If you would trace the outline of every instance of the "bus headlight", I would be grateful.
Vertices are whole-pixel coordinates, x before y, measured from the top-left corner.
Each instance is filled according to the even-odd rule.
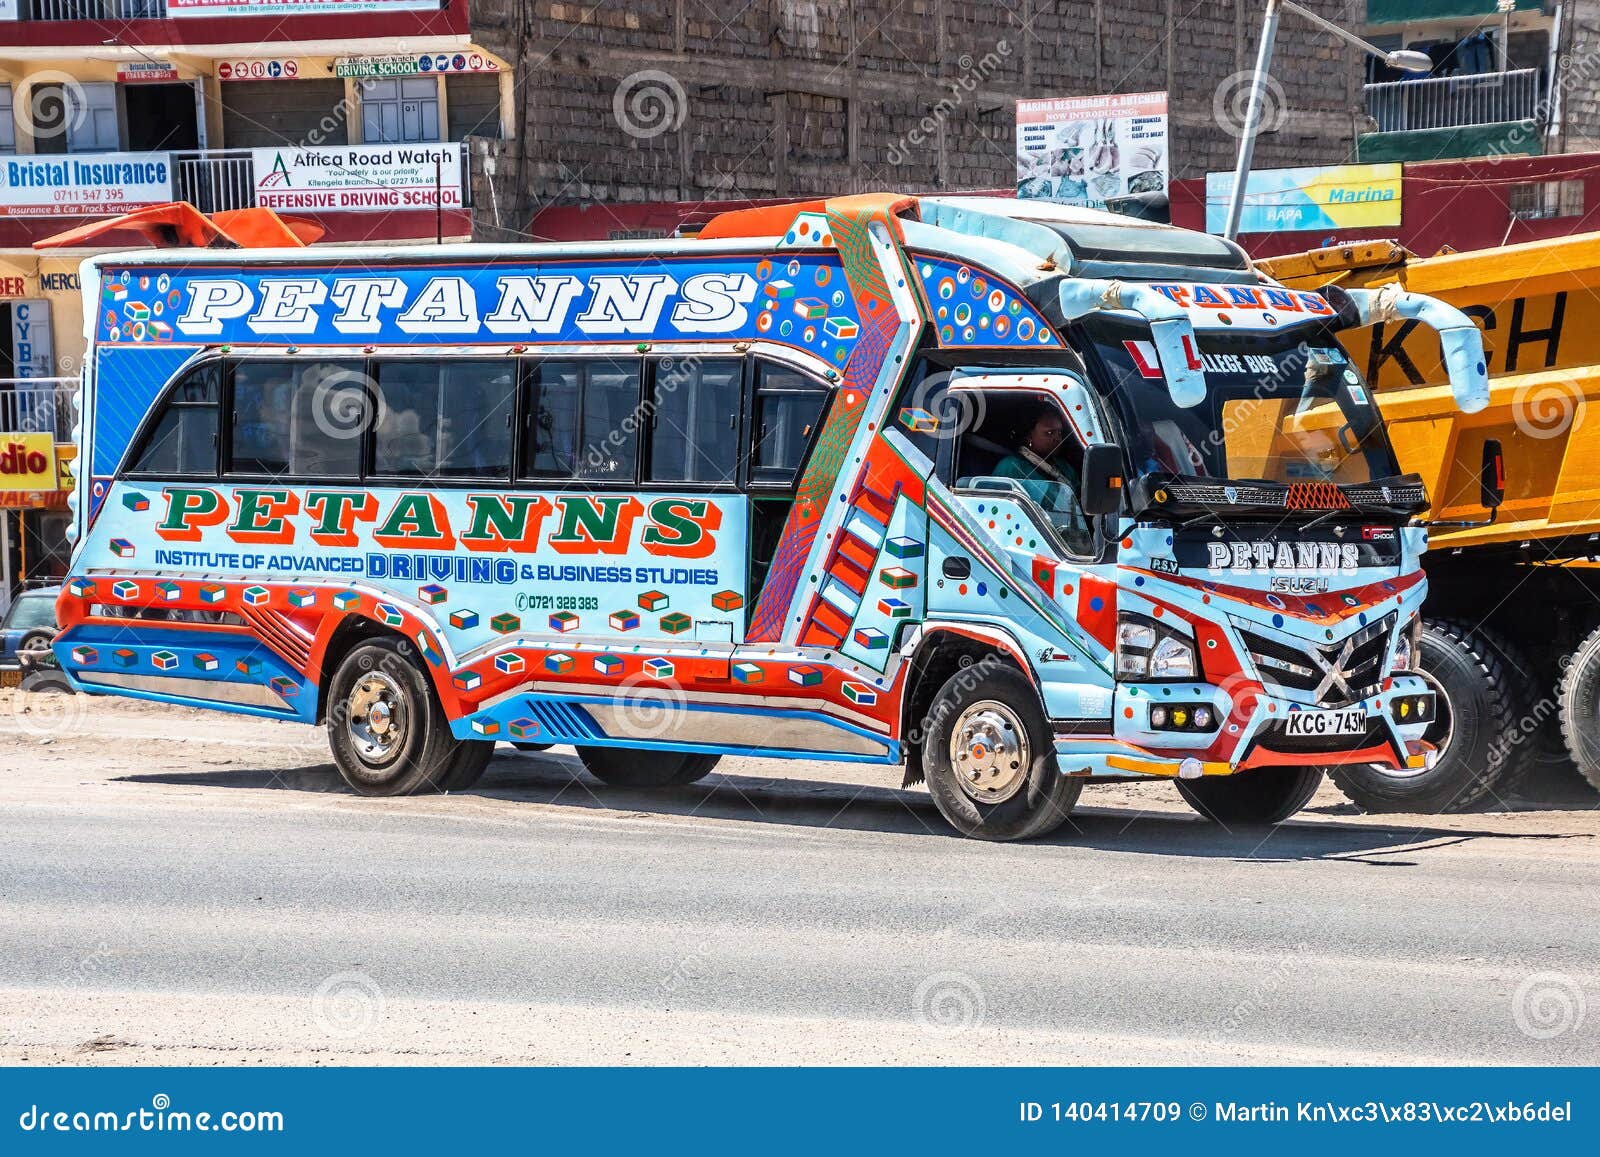
[[[1181,634],[1167,625],[1141,615],[1125,612],[1119,615],[1115,668],[1118,678],[1141,679],[1167,679],[1194,678],[1198,676],[1198,665],[1192,636]]]
[[[1420,615],[1413,618],[1409,624],[1400,632],[1390,673],[1416,672],[1421,670],[1421,640],[1422,624]]]

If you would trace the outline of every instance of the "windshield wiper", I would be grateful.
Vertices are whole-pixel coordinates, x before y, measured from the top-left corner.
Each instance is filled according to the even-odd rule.
[[[1212,509],[1208,509],[1197,515],[1192,516],[1177,525],[1175,529],[1180,531],[1208,520],[1213,520],[1217,523],[1229,529],[1234,529],[1233,523],[1220,512]]]
[[[1387,516],[1411,518],[1413,513],[1410,509],[1393,506],[1372,506],[1362,505],[1331,509],[1300,525],[1298,529],[1307,530],[1338,514],[1354,515],[1369,517]]]

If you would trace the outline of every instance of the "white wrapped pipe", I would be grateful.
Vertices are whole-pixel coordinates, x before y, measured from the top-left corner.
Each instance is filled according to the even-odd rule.
[[[1474,413],[1483,409],[1489,402],[1489,382],[1482,335],[1476,324],[1465,313],[1435,298],[1406,291],[1394,283],[1374,290],[1330,288],[1322,292],[1343,319],[1351,327],[1414,319],[1438,332],[1453,395],[1459,408],[1465,413]]]
[[[1147,320],[1169,394],[1180,407],[1191,407],[1204,400],[1206,388],[1198,345],[1192,324],[1185,310],[1169,298],[1145,285],[1102,279],[1068,279],[1062,282],[1059,293],[1064,319],[1069,322],[1098,311],[1132,311]]]

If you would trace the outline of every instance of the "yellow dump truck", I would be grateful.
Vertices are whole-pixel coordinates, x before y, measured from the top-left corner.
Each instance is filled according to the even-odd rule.
[[[1351,800],[1369,810],[1451,811],[1506,794],[1526,768],[1565,749],[1591,784],[1600,789],[1600,482],[1600,232],[1493,249],[1420,258],[1393,242],[1365,242],[1258,261],[1256,266],[1292,288],[1377,288],[1387,284],[1438,297],[1472,316],[1482,328],[1492,388],[1489,407],[1467,416],[1453,402],[1436,335],[1410,321],[1385,322],[1340,334],[1348,353],[1378,390],[1401,466],[1423,476],[1433,502],[1423,654],[1425,665],[1442,692],[1441,712],[1429,736],[1441,749],[1434,767],[1407,775],[1360,766],[1333,769],[1333,776]],[[1505,501],[1488,525],[1448,526],[1485,520],[1479,496],[1483,443],[1492,438],[1502,443],[1506,475]]]

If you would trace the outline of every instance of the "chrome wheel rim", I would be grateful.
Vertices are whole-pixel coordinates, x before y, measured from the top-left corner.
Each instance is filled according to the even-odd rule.
[[[981,701],[968,707],[957,719],[951,734],[949,757],[957,782],[965,795],[986,806],[1001,803],[1015,796],[1027,779],[1031,756],[1026,728],[1011,707],[995,701]]]
[[[380,766],[393,761],[405,746],[411,723],[406,698],[397,682],[385,672],[371,671],[362,675],[350,692],[347,702],[346,729],[356,752],[366,764]]]

